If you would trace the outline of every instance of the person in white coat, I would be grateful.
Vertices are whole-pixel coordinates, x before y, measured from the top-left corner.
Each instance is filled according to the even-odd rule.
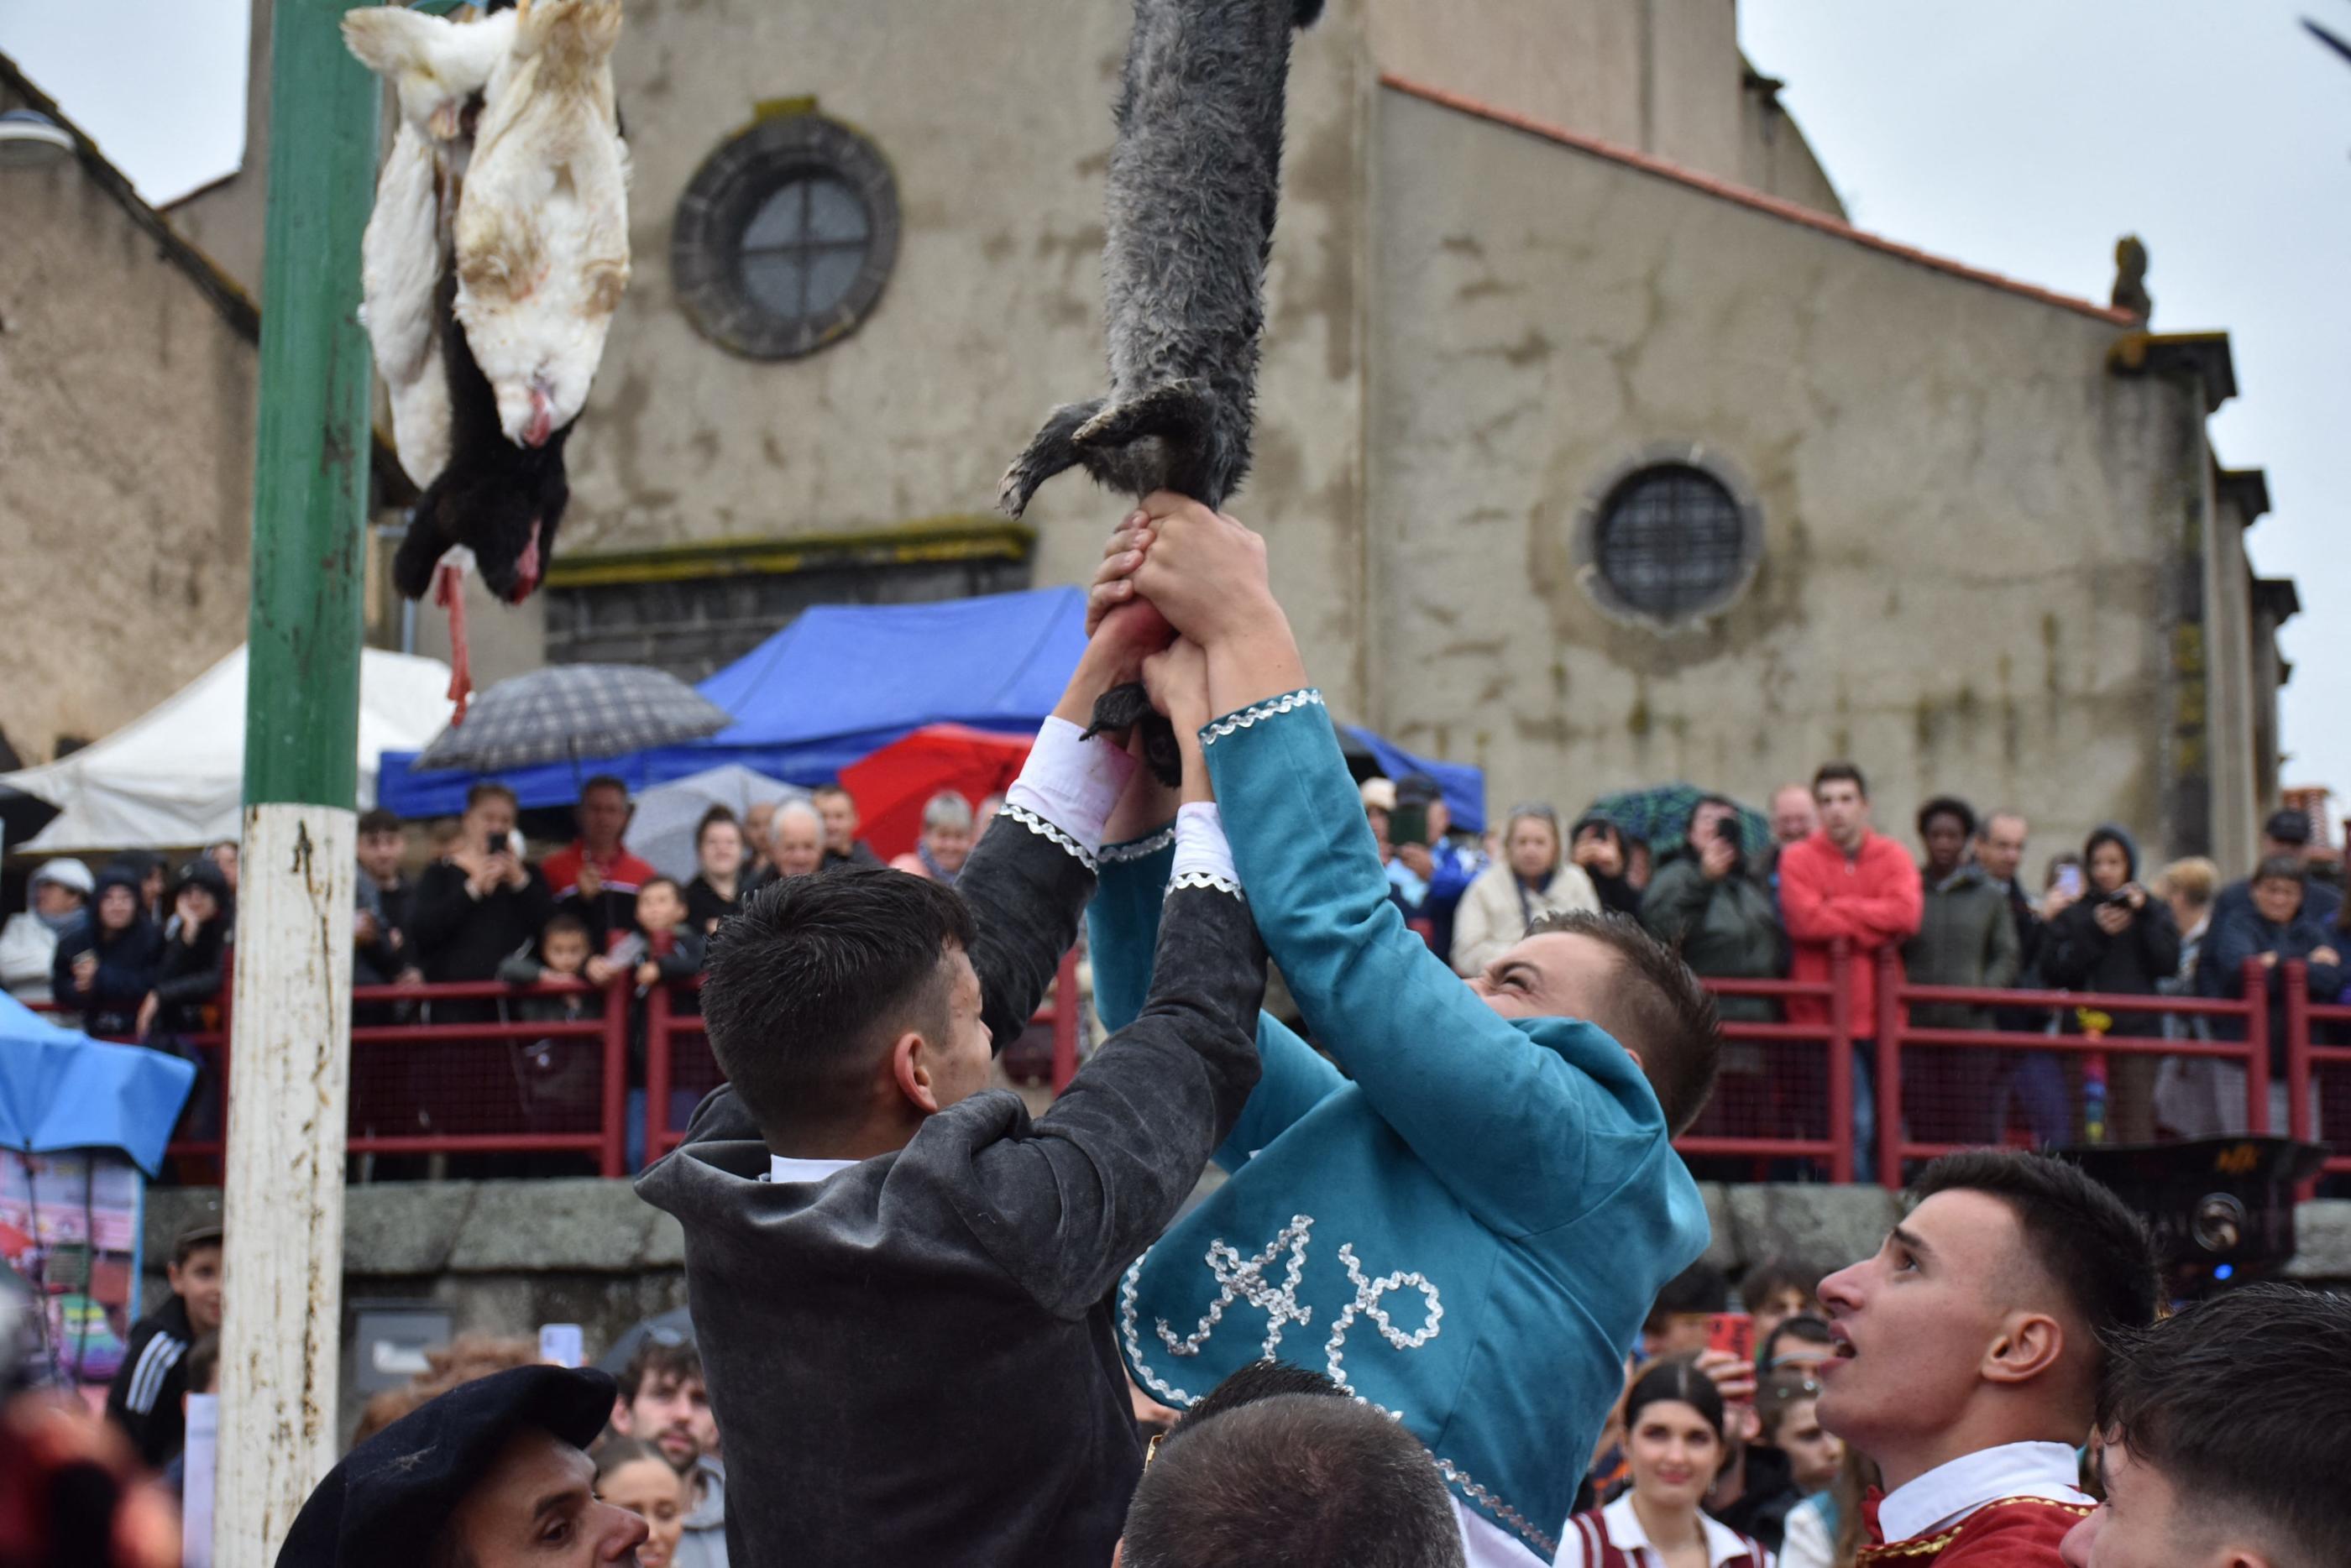
[[[1536,920],[1546,915],[1574,910],[1599,912],[1600,899],[1592,880],[1581,867],[1564,860],[1558,815],[1549,805],[1532,804],[1514,807],[1506,822],[1501,857],[1471,882],[1458,905],[1450,959],[1457,973],[1475,978],[1496,957],[1520,940]]]
[[[94,888],[93,875],[82,861],[60,858],[46,862],[33,873],[28,890],[31,908],[10,918],[0,930],[0,983],[16,1000],[29,1003],[53,1001],[51,976],[58,938],[89,917],[86,909]]]

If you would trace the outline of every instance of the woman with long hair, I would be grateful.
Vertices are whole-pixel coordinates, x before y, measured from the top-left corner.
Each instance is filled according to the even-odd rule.
[[[1474,978],[1496,957],[1520,940],[1537,919],[1550,914],[1573,910],[1598,911],[1602,905],[1592,882],[1582,868],[1565,860],[1557,813],[1546,804],[1528,804],[1513,808],[1506,822],[1499,857],[1470,883],[1458,908],[1451,960],[1458,973]]]
[[[1772,1568],[1772,1558],[1761,1544],[1706,1515],[1700,1503],[1729,1455],[1723,1401],[1712,1379],[1686,1358],[1656,1362],[1635,1379],[1625,1399],[1625,1442],[1631,1483],[1624,1494],[1604,1508],[1574,1515],[1567,1523],[1556,1568]]]

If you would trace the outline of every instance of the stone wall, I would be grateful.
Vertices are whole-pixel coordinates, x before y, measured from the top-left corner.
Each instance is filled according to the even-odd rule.
[[[592,1360],[633,1323],[684,1303],[683,1235],[674,1220],[639,1200],[625,1181],[553,1180],[382,1184],[352,1187],[347,1194],[340,1429],[350,1432],[363,1403],[355,1392],[354,1303],[405,1300],[429,1302],[450,1310],[456,1332],[531,1335],[546,1322],[579,1323]],[[1873,1252],[1897,1215],[1893,1196],[1873,1186],[1708,1186],[1703,1190],[1714,1232],[1707,1260],[1734,1274],[1766,1258],[1791,1257],[1840,1262]],[[2288,1276],[2314,1282],[2351,1282],[2351,1200],[2304,1204],[2297,1216],[2302,1251]],[[146,1302],[152,1306],[164,1292],[162,1267],[176,1233],[198,1216],[218,1216],[218,1189],[166,1188],[150,1192],[145,1223]]]
[[[0,261],[0,646],[5,646],[6,678],[0,681],[0,726],[26,763],[50,760],[61,737],[99,738],[141,713],[241,643],[246,623],[256,347],[84,161],[70,158],[6,171]]]

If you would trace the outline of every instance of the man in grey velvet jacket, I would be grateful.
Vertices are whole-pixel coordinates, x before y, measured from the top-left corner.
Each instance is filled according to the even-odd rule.
[[[1188,877],[1179,841],[1149,1001],[1135,1022],[1103,1044],[1050,1110],[1033,1122],[1017,1095],[986,1089],[990,1053],[1020,1032],[1076,930],[1106,820],[1136,769],[1111,741],[1080,739],[1078,722],[1167,635],[1152,612],[1134,610],[1105,621],[1005,805],[953,889],[882,869],[789,880],[763,891],[719,940],[703,994],[711,1043],[731,1082],[705,1104],[679,1150],[641,1177],[637,1190],[684,1225],[686,1271],[711,1399],[727,1447],[729,1558],[762,1568],[975,1564],[1098,1568],[1108,1563],[1143,1460],[1105,1301],[1115,1279],[1171,1220],[1254,1087],[1263,953],[1238,886],[1204,849]],[[1196,690],[1176,725],[1187,736],[1207,720],[1205,670],[1170,672],[1159,656],[1157,685]],[[1207,791],[1195,744],[1186,778]]]

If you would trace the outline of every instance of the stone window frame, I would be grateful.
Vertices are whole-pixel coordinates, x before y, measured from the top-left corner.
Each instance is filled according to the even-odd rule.
[[[762,361],[806,358],[849,337],[870,315],[880,301],[896,261],[902,222],[894,175],[878,147],[860,130],[819,112],[812,103],[799,103],[787,111],[765,114],[717,147],[700,165],[675,208],[671,247],[673,281],[678,303],[697,332],[733,353]],[[836,179],[855,192],[867,212],[868,244],[856,276],[842,297],[824,310],[799,317],[779,317],[752,296],[742,277],[738,257],[744,232],[769,197],[791,180],[811,174]]]
[[[1573,525],[1572,557],[1576,580],[1594,604],[1614,621],[1660,632],[1697,630],[1734,606],[1751,586],[1761,563],[1764,545],[1764,520],[1760,499],[1742,472],[1719,448],[1694,440],[1652,441],[1621,457],[1587,487],[1577,506]],[[1698,472],[1720,486],[1735,505],[1740,525],[1740,556],[1731,575],[1698,604],[1677,615],[1665,617],[1628,600],[1605,576],[1600,559],[1600,528],[1609,503],[1625,485],[1646,471],[1662,467],[1686,467]]]

